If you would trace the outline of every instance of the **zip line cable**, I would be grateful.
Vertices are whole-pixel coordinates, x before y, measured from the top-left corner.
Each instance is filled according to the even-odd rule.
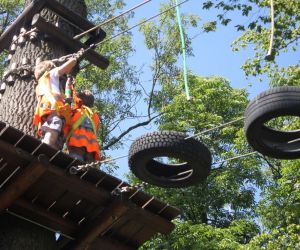
[[[225,127],[232,124],[242,120],[245,118],[243,117],[239,117],[239,118],[219,125],[210,129],[208,129],[194,135],[183,138],[186,140],[206,133],[220,128]],[[118,157],[100,161],[96,161],[88,164],[77,166],[75,167],[79,169],[85,169],[89,167],[96,166],[100,165],[102,163],[106,163],[118,160],[119,159],[125,158],[129,156],[127,155],[123,155]],[[221,164],[225,162],[249,156],[254,154],[258,154],[257,150],[252,152],[248,153],[235,156],[235,157],[228,158],[217,162],[213,162],[212,165]]]
[[[114,158],[112,158],[102,161],[97,161],[83,165],[74,166],[70,168],[72,173],[76,173],[77,171],[84,170],[88,170],[89,167],[96,167],[101,164],[104,163],[112,162],[120,159],[128,157],[128,155],[125,155]],[[260,154],[256,151],[253,151],[248,153],[242,154],[232,157],[220,161],[214,162],[213,161],[212,165],[216,165],[224,163],[230,161],[246,157],[256,154]]]
[[[95,46],[98,46],[100,44],[113,39],[139,26],[147,22],[172,10],[178,6],[179,6],[189,1],[190,0],[185,0],[167,9],[166,10],[159,13],[143,21],[138,23],[127,29],[113,36],[103,40],[95,44]]]
[[[99,45],[103,43],[113,39],[135,28],[157,17],[162,15],[183,4],[189,1],[190,0],[185,0],[159,13],[143,21],[138,23],[123,31],[113,36],[107,38],[97,43],[93,44],[91,44],[88,48],[84,49],[84,53],[86,53],[88,50],[93,49]],[[54,59],[51,61],[61,61],[73,56],[75,55],[73,54],[69,54],[58,59]],[[90,65],[91,64],[88,64],[84,66],[86,67]]]
[[[229,158],[216,162],[212,163],[212,165],[220,164],[233,160],[249,156],[254,154],[258,154],[258,152],[254,151],[249,153],[239,155],[234,157]]]
[[[86,34],[91,32],[108,23],[111,22],[116,19],[134,10],[151,1],[153,0],[147,0],[143,2],[125,11],[126,12],[120,13],[120,14],[109,19],[94,27],[79,34],[73,37],[73,39],[77,39],[80,38]]]
[[[176,5],[176,10],[177,20],[179,28],[181,41],[182,54],[183,60],[184,81],[184,83],[186,94],[187,100],[190,100],[190,97],[188,84],[187,73],[186,56],[186,49],[184,35],[181,18],[180,11],[180,9],[178,5],[178,0],[175,0]]]
[[[136,24],[125,30],[121,32],[116,34],[116,35],[109,37],[95,44],[91,44],[89,48],[85,49],[87,50],[91,49],[105,42],[113,39],[135,28],[153,19],[170,11],[178,6],[179,6],[189,1],[190,0],[186,0],[169,8],[164,11],[157,14],[147,19]]]
[[[210,132],[219,128],[225,127],[232,124],[244,119],[244,117],[239,117],[238,119],[227,122],[228,123],[221,124],[217,126],[210,129],[205,130],[196,134],[189,136],[183,139],[185,139],[185,140],[196,137],[203,134]]]

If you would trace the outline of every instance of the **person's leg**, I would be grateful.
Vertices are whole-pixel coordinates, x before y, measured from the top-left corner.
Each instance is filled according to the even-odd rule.
[[[62,119],[55,114],[50,114],[46,119],[46,120],[42,126],[43,137],[42,142],[47,144],[55,148],[56,149],[61,149],[58,144],[58,136],[60,135],[62,128]]]
[[[95,161],[94,158],[94,153],[92,153],[86,152],[85,154],[85,158],[86,162],[91,162]]]
[[[68,151],[70,156],[83,162],[85,162],[84,155],[84,151],[80,148],[75,147],[71,146],[69,148],[68,146]]]
[[[47,128],[44,130],[46,130],[44,136],[42,140],[42,142],[51,146],[56,149],[59,149],[57,143],[57,141],[59,133],[58,131]]]

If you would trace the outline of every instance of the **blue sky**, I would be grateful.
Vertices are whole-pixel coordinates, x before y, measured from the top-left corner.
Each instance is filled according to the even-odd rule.
[[[232,52],[230,45],[239,35],[231,25],[227,27],[219,26],[218,30],[215,32],[201,34],[194,39],[192,45],[195,57],[187,58],[187,66],[193,73],[202,76],[220,76],[224,77],[230,81],[232,86],[236,88],[247,88],[251,100],[253,98],[261,92],[268,89],[268,80],[264,77],[262,82],[255,78],[247,80],[241,67],[245,60],[254,53],[250,48],[244,51],[236,52]],[[145,72],[142,77],[141,82],[151,79],[148,70],[152,53],[148,52],[143,44],[143,38],[136,27],[132,32],[134,36],[134,44],[136,49],[136,53],[130,60],[138,65],[144,65]],[[131,21],[131,25],[138,23],[141,18],[148,18],[159,13],[159,4],[169,2],[168,0],[154,0],[135,10],[135,18]],[[201,6],[203,1],[195,0],[190,0],[179,7],[182,13],[196,14],[201,17],[202,21],[211,21],[215,13],[202,11]],[[296,53],[281,56],[280,61],[282,65],[295,64],[299,59]],[[129,171],[126,157],[120,160],[116,161],[118,166],[120,166],[117,177],[123,178],[123,174]],[[126,155],[131,142],[129,140],[124,149],[109,152],[113,157],[117,157],[121,155]],[[150,126],[147,128],[141,128],[132,133],[132,139],[133,139],[156,128]],[[127,5],[126,10],[142,2],[142,0],[130,0],[125,1]],[[201,32],[197,29],[188,31],[191,37]],[[243,20],[239,16],[235,16],[236,23]],[[179,61],[179,65],[183,62]],[[248,85],[251,81],[251,86]]]

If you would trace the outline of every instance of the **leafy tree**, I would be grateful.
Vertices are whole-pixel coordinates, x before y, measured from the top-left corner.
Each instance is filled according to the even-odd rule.
[[[19,15],[22,10],[22,9],[24,2],[25,1],[17,0],[10,1],[8,0],[3,0],[1,1],[0,10],[0,36],[3,32],[14,19]]]
[[[265,161],[259,156],[254,156],[226,162],[221,161],[233,156],[244,153],[247,149],[240,122],[226,127],[214,130],[202,136],[201,141],[212,150],[215,162],[222,162],[213,165],[212,172],[206,181],[196,186],[180,189],[162,189],[150,186],[147,191],[181,209],[182,214],[177,224],[178,227],[169,238],[158,238],[143,248],[150,249],[236,249],[237,246],[248,243],[259,230],[254,221],[256,215],[254,209],[256,205],[255,198],[256,188],[260,188],[266,183],[260,167]],[[159,120],[160,129],[175,130],[196,133],[200,132],[203,128],[210,128],[225,122],[236,119],[238,114],[242,113],[247,103],[247,93],[243,90],[233,89],[225,79],[218,77],[207,78],[190,75],[189,79],[190,91],[192,97],[190,101],[185,100],[183,92],[172,96],[169,104],[163,107],[164,114]],[[181,89],[180,85],[177,90]]]
[[[203,30],[207,32],[216,31],[218,23],[225,26],[233,24],[237,31],[243,33],[232,44],[234,52],[246,48],[253,49],[254,53],[252,57],[248,58],[242,67],[247,76],[259,76],[262,74],[267,74],[272,79],[287,77],[292,67],[299,67],[298,63],[293,66],[280,66],[277,59],[282,53],[293,52],[297,51],[299,38],[300,38],[299,23],[300,18],[299,13],[300,3],[296,0],[289,1],[287,0],[272,0],[268,1],[254,0],[250,0],[242,2],[233,0],[224,1],[218,0],[210,0],[203,3],[202,8],[205,10],[216,10],[216,19],[203,25]],[[271,3],[273,3],[274,20],[272,20],[272,7]],[[243,18],[235,18],[238,12]],[[273,42],[271,47],[271,37],[273,37]],[[237,20],[243,20],[238,23]]]
[[[177,227],[170,237],[158,237],[145,245],[142,249],[252,249],[264,247],[268,249],[287,249],[292,246],[298,246],[300,239],[298,235],[299,215],[298,197],[299,187],[295,182],[297,178],[291,165],[281,161],[270,159],[258,154],[254,156],[227,162],[221,160],[240,154],[246,153],[253,149],[248,148],[240,122],[224,128],[214,130],[201,136],[201,141],[207,145],[213,153],[215,162],[223,162],[213,166],[213,170],[206,182],[194,187],[177,190],[167,190],[153,187],[149,187],[147,191],[180,208],[183,214],[176,223]],[[245,91],[231,88],[228,82],[220,77],[205,78],[189,74],[189,82],[192,97],[191,101],[186,101],[182,92],[183,86],[180,82],[180,71],[173,63],[177,61],[179,53],[174,54],[170,51],[180,51],[178,30],[173,22],[174,18],[171,14],[161,19],[158,24],[151,23],[142,27],[147,47],[153,50],[153,63],[152,70],[154,78],[161,84],[153,98],[156,112],[164,113],[158,121],[159,128],[183,131],[194,134],[222,123],[234,120],[242,115],[248,102]],[[251,43],[256,44],[254,48],[257,52],[254,58],[246,62],[244,68],[247,75],[259,75],[266,72],[273,78],[272,85],[278,85],[288,84],[299,85],[299,66],[291,66],[275,71],[279,67],[276,63],[275,58],[265,58],[269,43],[270,19],[259,12],[259,16],[253,23],[249,23],[247,31],[244,27],[236,26],[245,33],[234,44],[236,50]],[[298,38],[296,24],[298,18],[291,20],[283,17],[290,7],[289,3],[284,7],[284,1],[278,1],[279,5],[276,22],[284,22],[283,37],[278,36],[273,48],[272,56],[279,55],[289,43],[295,43]],[[242,15],[247,16],[259,8],[264,8],[268,2],[250,1],[245,6],[235,1],[221,2],[211,0],[205,8],[210,8],[214,6],[227,14],[231,11],[238,9],[242,11]],[[217,21],[213,21],[202,27],[208,31],[216,30]],[[231,229],[232,225],[239,225],[239,222],[246,226],[238,229],[240,239],[235,238],[237,233]],[[255,199],[258,190],[262,191],[261,201],[257,210]],[[223,15],[218,15],[219,19],[224,26],[232,21]],[[190,55],[192,55],[189,38],[186,34],[187,47]],[[295,35],[292,39],[285,32],[292,29]],[[279,120],[276,127],[286,123],[286,119]],[[292,16],[298,15],[296,7],[293,11],[288,13]],[[261,222],[262,234],[256,224],[257,220]],[[161,37],[162,33],[170,35]],[[293,181],[289,178],[294,175]],[[189,20],[185,15],[184,20]]]

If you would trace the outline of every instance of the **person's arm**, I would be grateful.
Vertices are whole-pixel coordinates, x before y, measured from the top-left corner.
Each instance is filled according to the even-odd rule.
[[[62,75],[70,73],[72,69],[73,69],[77,62],[77,59],[73,57],[71,58],[66,62],[60,66],[56,68],[58,76],[62,76]]]

